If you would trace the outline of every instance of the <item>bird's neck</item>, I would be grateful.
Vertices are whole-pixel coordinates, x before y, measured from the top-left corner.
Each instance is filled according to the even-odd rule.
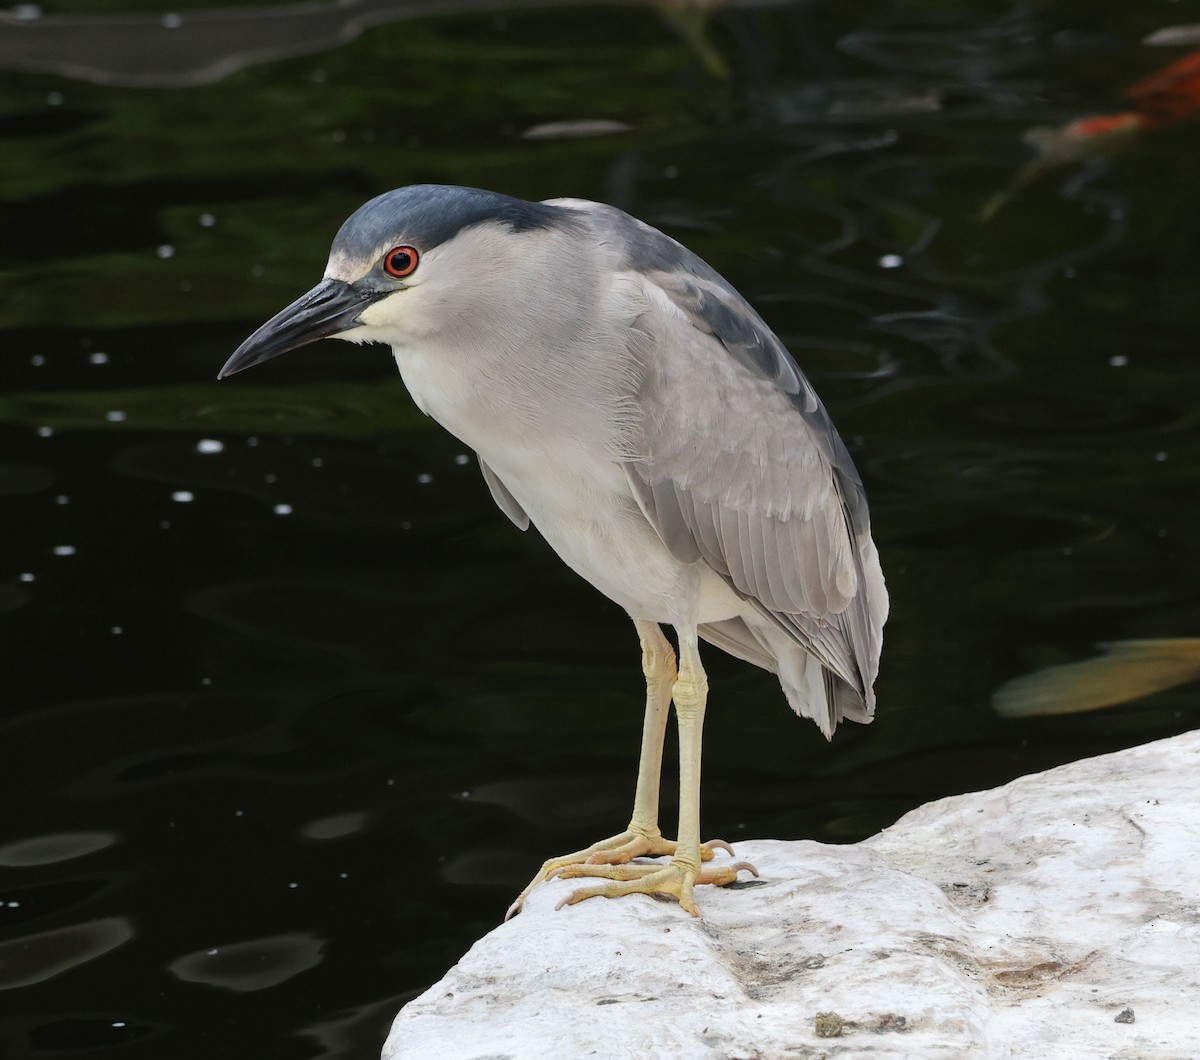
[[[549,352],[527,345],[446,348],[437,343],[393,346],[394,358],[406,386],[419,408],[491,463],[504,463],[504,453],[520,450],[551,452],[585,443],[597,453],[620,454],[626,417],[621,413],[627,401],[616,384],[593,367],[603,361],[582,344]]]

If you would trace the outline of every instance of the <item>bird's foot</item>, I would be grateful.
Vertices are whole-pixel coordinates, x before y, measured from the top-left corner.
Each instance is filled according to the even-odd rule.
[[[547,860],[538,872],[507,910],[505,921],[519,913],[530,893],[540,883],[570,866],[618,866],[628,864],[633,858],[675,855],[676,843],[663,837],[657,829],[644,829],[632,827],[624,832],[600,841],[584,849]],[[720,849],[734,856],[733,846],[723,840],[711,840],[700,846],[700,858],[704,863],[713,859],[715,850]],[[649,869],[655,869],[661,866],[640,866]],[[602,873],[583,873],[589,875],[602,875]]]
[[[582,859],[582,863],[589,865],[621,865],[639,857],[673,856],[678,846],[675,841],[665,839],[657,831],[650,833],[629,831],[600,842],[589,848],[590,855]],[[720,849],[733,856],[734,852],[732,846],[724,840],[710,840],[700,846],[701,861],[706,862],[713,859],[715,850]],[[569,855],[554,860],[564,865],[581,863],[574,855]]]
[[[693,894],[694,885],[701,884],[724,886],[736,881],[739,871],[745,870],[757,877],[759,872],[749,862],[737,862],[716,867],[696,868],[676,860],[668,864],[597,864],[588,862],[563,866],[552,871],[551,876],[563,879],[586,877],[598,877],[608,882],[578,889],[559,901],[557,909],[594,897],[614,898],[630,894],[661,894],[675,896],[681,907],[693,916],[700,916]]]

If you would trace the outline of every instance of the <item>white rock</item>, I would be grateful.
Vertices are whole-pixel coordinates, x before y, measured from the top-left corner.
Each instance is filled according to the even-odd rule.
[[[552,881],[536,890],[523,913],[481,939],[443,979],[400,1011],[384,1049],[383,1058],[665,1057],[761,1058],[852,1057],[1176,1060],[1200,1055],[1200,733],[1189,734],[1051,770],[990,791],[948,798],[919,808],[876,837],[852,846],[760,841],[738,843],[738,857],[755,861],[762,879],[730,889],[700,888],[701,920],[654,898],[595,899],[555,912],[554,905],[577,881]]]

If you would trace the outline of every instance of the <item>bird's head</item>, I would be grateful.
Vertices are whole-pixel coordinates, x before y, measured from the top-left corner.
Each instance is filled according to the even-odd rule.
[[[466,327],[469,321],[485,318],[495,327],[509,326],[522,315],[522,297],[550,280],[557,260],[549,250],[560,243],[536,236],[568,234],[577,224],[572,212],[549,204],[529,202],[478,189],[437,185],[414,185],[383,194],[360,207],[342,226],[334,240],[323,280],[256,330],[231,356],[219,373],[219,379],[316,340],[332,337],[358,342],[383,342],[398,346]],[[483,305],[487,314],[474,312]]]

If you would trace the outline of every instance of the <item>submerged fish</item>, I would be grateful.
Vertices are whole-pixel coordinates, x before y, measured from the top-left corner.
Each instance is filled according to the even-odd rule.
[[[980,220],[987,222],[1020,190],[1054,167],[1122,149],[1140,134],[1183,122],[1200,114],[1200,53],[1200,49],[1186,55],[1126,89],[1122,94],[1130,103],[1129,109],[1104,114],[1085,116],[1055,127],[1038,126],[1025,132],[1024,140],[1034,150],[1036,157],[1022,169],[1008,186],[990,199],[980,212]]]
[[[1004,717],[1019,717],[1066,714],[1089,711],[1119,704],[1200,679],[1200,638],[1167,638],[1108,642],[1097,645],[1105,654],[1088,660],[1043,668],[1005,683],[993,695],[993,708]]]

